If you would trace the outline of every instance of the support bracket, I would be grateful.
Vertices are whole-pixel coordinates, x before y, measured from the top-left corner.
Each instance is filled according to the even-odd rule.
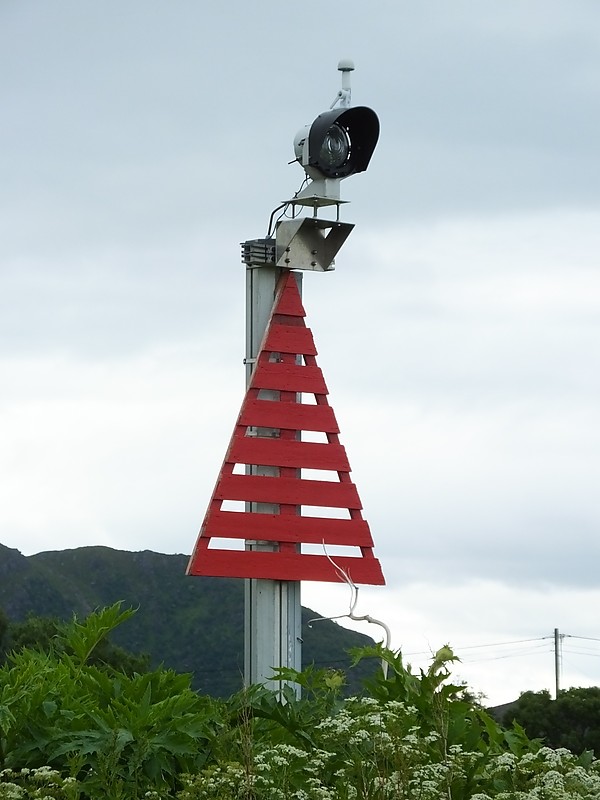
[[[330,271],[334,269],[334,259],[354,227],[352,223],[325,220],[314,217],[303,217],[279,222],[276,229],[276,265],[282,268],[315,271]]]

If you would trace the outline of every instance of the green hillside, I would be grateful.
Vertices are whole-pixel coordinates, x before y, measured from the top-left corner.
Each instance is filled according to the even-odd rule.
[[[213,578],[192,578],[184,575],[188,559],[186,555],[167,555],[149,551],[127,552],[99,546],[47,552],[25,557],[19,551],[0,546],[0,605],[11,622],[23,621],[29,614],[67,619],[74,613],[82,617],[97,608],[110,605],[119,600],[138,609],[138,613],[115,632],[113,642],[131,651],[150,653],[152,666],[162,663],[178,671],[193,673],[195,687],[203,692],[221,696],[228,695],[240,688],[243,670],[244,582],[240,580]],[[309,628],[306,622],[319,614],[303,607],[303,666],[312,663],[344,669],[349,664],[348,649],[372,643],[371,638],[344,628],[332,622],[321,622]],[[367,664],[349,674],[352,688],[357,688],[368,669]]]

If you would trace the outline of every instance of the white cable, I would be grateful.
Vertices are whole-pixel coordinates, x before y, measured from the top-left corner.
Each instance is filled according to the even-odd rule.
[[[369,615],[357,615],[354,613],[358,600],[358,588],[351,578],[349,573],[342,569],[327,552],[324,540],[322,544],[325,555],[331,563],[339,576],[349,587],[351,592],[350,609],[348,613],[329,617],[320,617],[309,620],[308,625],[310,626],[313,622],[324,621],[332,621],[344,618],[348,618],[353,621],[362,622],[362,621],[378,625],[383,628],[385,635],[385,639],[384,646],[386,650],[390,650],[391,640],[391,632],[388,626],[384,622],[374,618]],[[387,678],[388,666],[386,659],[382,659],[382,670],[385,678]]]

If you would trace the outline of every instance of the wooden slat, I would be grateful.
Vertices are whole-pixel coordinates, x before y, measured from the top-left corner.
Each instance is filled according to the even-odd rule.
[[[372,551],[373,543],[368,523],[360,518],[361,505],[356,488],[350,479],[348,461],[344,449],[336,442],[321,443],[303,442],[296,434],[303,431],[321,432],[331,439],[340,432],[333,409],[326,404],[327,387],[315,360],[316,350],[311,331],[304,324],[305,313],[294,275],[290,272],[282,277],[271,318],[218,482],[187,570],[189,575],[199,575],[276,580],[340,582],[343,578],[327,555],[301,554],[298,550],[301,544],[343,545],[360,548],[361,556],[334,556],[334,562],[358,584],[381,585],[385,583],[380,565]],[[293,514],[302,506],[348,509],[356,519],[335,519]],[[272,511],[281,506],[281,514],[225,511],[219,507],[226,500],[269,504]],[[228,539],[279,543],[276,550],[230,550],[214,547]],[[234,463],[279,468],[285,477],[231,474]],[[339,472],[340,482],[305,480],[294,476],[302,468]],[[281,430],[281,437],[249,437],[247,428]],[[316,395],[317,405],[292,402],[299,393]],[[256,399],[260,389],[281,393],[280,400]],[[269,362],[269,353],[281,353],[281,362]],[[304,356],[308,365],[295,364],[295,356]]]
[[[187,575],[300,581],[307,580],[340,583],[342,579],[331,562],[326,556],[281,552],[247,551],[233,551],[210,549],[198,553],[190,560]],[[334,560],[339,567],[347,573],[355,584],[384,585],[385,582],[379,561],[373,557],[346,557],[336,556]]]
[[[202,536],[220,538],[259,540],[313,544],[320,544],[365,547],[373,547],[373,542],[368,523],[361,519],[338,519],[293,515],[283,515],[225,511],[221,510],[209,513],[202,529]]]
[[[278,314],[297,317],[305,317],[306,315],[295,278],[291,271],[281,279],[285,281],[285,285],[276,301],[274,309],[274,314]]]
[[[255,399],[246,399],[240,413],[239,424],[246,426],[330,433],[339,433],[339,429],[332,407],[324,405],[314,405]]]
[[[254,389],[265,389],[281,391],[303,392],[317,394],[328,394],[327,388],[320,368],[315,366],[304,366],[273,362],[259,362],[251,378],[250,387]]]
[[[241,500],[249,502],[260,502],[290,505],[302,505],[352,509],[362,509],[355,485],[351,482],[346,483],[251,475],[222,475],[216,487],[214,497],[218,500]]]
[[[299,468],[349,472],[350,468],[344,447],[339,444],[305,442],[275,438],[245,437],[237,436],[233,440],[226,459],[230,463]]]
[[[280,324],[270,326],[266,340],[263,345],[263,350],[271,352],[286,353],[317,356],[317,351],[314,342],[312,333],[310,329],[303,326],[291,326]]]

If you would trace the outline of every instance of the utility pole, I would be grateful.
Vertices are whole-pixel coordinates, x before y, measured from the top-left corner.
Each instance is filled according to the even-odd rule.
[[[554,628],[554,653],[555,675],[555,699],[558,699],[560,688],[560,651],[561,637],[559,633],[559,628]]]

